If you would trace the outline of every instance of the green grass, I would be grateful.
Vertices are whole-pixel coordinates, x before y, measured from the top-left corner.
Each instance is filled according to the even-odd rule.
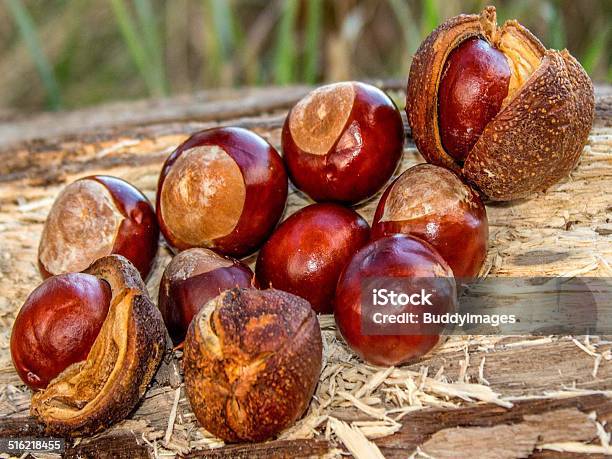
[[[296,48],[295,37],[293,28],[296,20],[299,4],[299,0],[287,0],[282,3],[282,11],[279,24],[274,62],[275,73],[274,78],[275,84],[284,85],[295,81],[296,69]]]
[[[349,78],[406,77],[412,56],[425,36],[445,19],[460,12],[475,13],[491,2],[486,0],[340,0],[333,2],[320,0],[183,0],[172,2],[161,0],[82,0],[75,2],[60,0],[7,0],[0,3],[0,20],[9,18],[9,27],[0,29],[0,61],[15,71],[0,77],[0,104],[18,106],[28,109],[71,107],[112,99],[131,97],[162,96],[170,93],[170,85],[182,91],[223,86],[307,83],[314,84],[343,76]],[[499,22],[515,18],[532,30],[547,47],[561,49],[568,46],[596,82],[612,82],[610,10],[602,3],[583,4],[566,0],[496,0]],[[347,34],[356,18],[360,21],[359,30]],[[28,53],[24,61],[22,49]]]
[[[421,22],[422,26],[421,28],[423,37],[427,36],[427,35],[439,25],[441,21],[440,9],[437,0],[423,0],[423,17]]]
[[[610,45],[610,40],[612,36],[612,29],[608,28],[605,33],[597,34],[595,39],[587,48],[582,57],[582,64],[586,71],[591,74],[594,72],[599,63],[604,57],[607,49]],[[612,68],[611,66],[608,71],[608,82],[611,82]]]
[[[6,5],[17,26],[19,33],[25,44],[32,58],[47,94],[47,101],[48,107],[54,110],[62,108],[62,99],[59,85],[55,76],[53,68],[49,62],[42,48],[36,29],[35,25],[30,14],[24,5],[21,0],[7,0]]]
[[[548,3],[548,6],[550,17],[548,21],[548,29],[547,46],[548,46],[554,49],[562,49],[566,47],[565,24],[564,24],[560,9],[560,4],[559,0],[555,0]]]
[[[147,12],[151,7],[148,0],[136,0],[136,4],[138,24],[134,20],[127,6],[123,0],[110,0],[111,5],[120,31],[131,56],[140,73],[141,77],[147,88],[150,95],[165,95],[167,92],[164,74],[164,66],[160,57],[161,53],[161,46],[156,38],[156,25],[153,18]],[[146,38],[141,41],[140,36]]]
[[[135,11],[142,30],[142,35],[147,54],[150,58],[152,67],[159,67],[163,70],[164,63],[163,56],[163,50],[158,31],[158,21],[156,17],[150,0],[134,0]],[[163,73],[157,76],[161,80],[163,80]],[[161,86],[165,86],[164,82]]]
[[[304,69],[303,80],[307,83],[314,84],[317,79],[320,51],[321,32],[322,26],[322,0],[308,0],[307,4],[306,23],[306,34],[304,50]]]
[[[205,13],[204,24],[205,22],[204,39],[205,57],[208,64],[205,79],[208,84],[227,85],[224,77],[234,78],[234,69],[237,64],[236,59],[236,52],[241,46],[244,39],[242,31],[235,17],[233,2],[222,0],[204,0],[203,4]]]
[[[412,56],[416,51],[421,41],[421,36],[419,33],[419,27],[407,3],[403,0],[388,0],[389,3],[401,30],[403,34],[404,45],[408,56]],[[409,61],[407,58],[405,66],[409,65]],[[404,73],[409,69],[403,68]]]

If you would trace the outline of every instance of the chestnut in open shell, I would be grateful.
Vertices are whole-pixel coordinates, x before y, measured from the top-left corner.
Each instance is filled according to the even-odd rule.
[[[111,298],[111,289],[106,282],[90,274],[78,273],[70,273],[57,275],[47,279],[30,294],[16,317],[11,334],[11,352],[14,366],[21,379],[32,389],[44,389],[51,381],[71,364],[85,360],[100,330],[109,310]]]
[[[186,393],[197,419],[204,428],[226,441],[261,441],[272,437],[295,422],[306,410],[318,381],[322,363],[322,339],[317,317],[307,301],[295,295],[277,290],[233,289],[222,293],[204,306],[191,323],[185,341],[183,362]]]
[[[200,248],[193,248],[181,252],[174,257],[165,269],[160,284],[158,305],[171,338],[175,345],[181,343],[193,318],[202,306],[222,292],[235,287],[249,287],[254,284],[254,275],[249,267],[237,260],[222,256],[208,249]]]
[[[374,240],[357,252],[340,276],[334,301],[334,318],[339,331],[351,349],[361,358],[371,364],[389,366],[408,362],[426,355],[441,341],[443,327],[425,323],[422,317],[426,307],[430,313],[437,315],[454,312],[457,307],[456,285],[451,269],[433,247],[421,239],[403,235],[393,235]],[[382,291],[391,292],[413,295],[420,290],[432,297],[432,306],[408,304],[375,304],[370,298]],[[383,317],[397,314],[415,314],[418,318],[417,323],[407,324],[390,323]]]
[[[149,201],[137,188],[125,181],[111,176],[96,175],[83,178],[76,181],[64,188],[55,201],[45,222],[38,250],[38,265],[43,278],[59,274],[83,271],[97,259],[112,254],[118,254],[127,258],[139,271],[143,279],[147,278],[152,268],[158,248],[159,230],[155,213]]]
[[[495,7],[486,7],[480,15],[459,15],[444,22],[421,44],[412,62],[407,89],[406,110],[416,146],[428,162],[446,167],[462,175],[490,200],[503,201],[526,197],[535,192],[543,191],[569,174],[578,161],[587,140],[594,116],[594,92],[592,82],[578,61],[566,51],[547,50],[536,37],[516,21],[507,21],[501,28],[497,25]]]
[[[383,187],[397,167],[403,150],[404,132],[401,116],[393,101],[381,90],[373,86],[358,82],[343,82],[323,86],[313,91],[302,99],[290,110],[282,129],[282,145],[284,156],[292,182],[315,201],[332,201],[352,204],[366,199]]]
[[[450,266],[456,278],[469,278],[477,276],[486,258],[488,243],[488,222],[485,207],[477,193],[459,179],[456,174],[444,168],[429,164],[420,164],[405,171],[384,191],[376,210],[372,227],[373,238],[400,233],[416,236],[431,244]]]
[[[308,300],[316,312],[330,314],[333,310],[332,301],[340,272],[357,250],[368,242],[370,235],[370,228],[366,221],[353,210],[331,203],[320,203],[308,206],[293,214],[282,223],[263,246],[258,255],[256,266],[257,279],[262,287],[272,287],[298,295]]]
[[[97,336],[85,359],[69,366],[57,376],[43,389],[33,394],[30,411],[32,416],[44,425],[46,435],[73,436],[94,435],[126,417],[134,408],[144,394],[160,363],[166,348],[166,332],[160,312],[150,299],[145,286],[136,268],[123,256],[111,255],[95,261],[84,273],[105,283],[110,291],[110,306]],[[61,316],[61,310],[48,316]],[[27,354],[31,349],[25,348],[20,351]],[[102,286],[103,296],[108,294]],[[74,343],[78,348],[82,343]],[[26,343],[14,343],[19,346]]]
[[[273,147],[261,137],[245,129],[232,127],[208,129],[194,134],[177,148],[164,163],[158,184],[156,209],[160,227],[168,243],[178,251],[196,247],[206,247],[229,256],[242,257],[256,250],[270,234],[280,219],[284,210],[288,189],[288,180],[282,159]]]

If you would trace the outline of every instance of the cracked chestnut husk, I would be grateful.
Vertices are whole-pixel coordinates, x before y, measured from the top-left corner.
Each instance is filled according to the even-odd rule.
[[[421,45],[412,62],[407,89],[406,109],[415,144],[428,162],[446,167],[460,174],[490,200],[504,201],[522,198],[546,189],[568,175],[577,163],[587,140],[594,116],[594,94],[592,82],[578,61],[567,51],[547,50],[537,38],[515,20],[507,21],[501,28],[497,25],[495,7],[487,7],[478,15],[459,15],[448,20],[435,29]]]
[[[99,332],[85,360],[70,365],[49,383],[46,388],[33,394],[31,406],[31,415],[45,426],[45,433],[49,435],[72,436],[93,435],[124,419],[134,408],[144,394],[163,356],[166,346],[166,332],[160,312],[150,299],[145,286],[136,268],[124,257],[117,255],[102,257],[83,272],[96,277],[108,285],[111,295],[108,312]]]
[[[197,419],[205,429],[226,441],[261,441],[272,437],[299,419],[307,408],[317,383],[322,363],[322,339],[317,316],[307,301],[297,296],[278,290],[236,289],[222,293],[204,306],[191,323],[185,341],[183,362],[186,393]]]

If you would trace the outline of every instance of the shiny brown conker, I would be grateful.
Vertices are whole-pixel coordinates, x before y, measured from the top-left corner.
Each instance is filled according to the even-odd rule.
[[[233,127],[208,129],[194,134],[177,148],[164,163],[159,179],[157,194],[157,215],[161,229],[167,241],[174,249],[181,250],[196,247],[205,247],[230,256],[242,257],[256,250],[272,231],[282,216],[287,196],[288,182],[283,162],[276,150],[261,137],[245,129]]]
[[[403,150],[404,132],[401,116],[393,101],[381,90],[373,86],[358,82],[343,82],[323,86],[311,92],[297,103],[290,111],[285,121],[282,132],[282,147],[290,178],[297,187],[316,201],[332,201],[346,203],[356,203],[373,195],[386,183],[396,169]]]
[[[193,248],[181,252],[174,257],[165,269],[160,284],[158,305],[171,338],[176,345],[182,342],[193,318],[204,304],[224,291],[236,287],[249,287],[254,283],[253,274],[250,268],[239,261],[231,258],[219,255],[209,249],[201,248]]]
[[[129,183],[116,177],[98,175],[82,178],[64,188],[55,201],[45,222],[38,250],[38,266],[43,277],[71,272],[81,272],[98,259],[111,254],[117,254],[126,257],[139,271],[143,279],[147,278],[152,268],[158,248],[159,230],[155,213],[149,201],[139,190]]]
[[[486,210],[479,196],[455,174],[447,169],[429,164],[422,164],[410,168],[400,175],[383,193],[376,210],[372,227],[373,238],[399,233],[416,236],[431,244],[450,266],[456,278],[469,278],[477,276],[486,258],[488,243],[488,223]]]
[[[485,127],[501,109],[502,103],[507,96],[511,73],[510,67],[504,54],[482,38],[474,37],[464,41],[452,51],[446,60],[439,85],[438,106],[439,125],[442,144],[447,152],[457,160],[462,162],[483,132]]]
[[[331,313],[333,309],[332,301],[339,275],[354,253],[369,241],[370,229],[366,221],[353,210],[331,203],[321,203],[308,206],[293,214],[280,225],[260,250],[256,265],[256,276],[262,288],[272,287],[298,295],[308,300],[317,313]]]
[[[34,389],[44,389],[51,381],[71,364],[85,360],[106,318],[111,303],[111,289],[106,282],[92,275],[80,273],[69,273],[51,277],[38,286],[28,297],[16,317],[11,334],[11,353],[15,369],[25,384]]]
[[[360,358],[372,364],[390,366],[412,361],[430,352],[441,340],[442,329],[435,325],[429,325],[422,321],[411,325],[406,334],[399,333],[397,329],[387,332],[388,328],[384,325],[376,325],[374,314],[384,312],[422,314],[424,307],[410,304],[398,306],[394,305],[382,307],[364,302],[374,293],[373,286],[378,290],[391,289],[399,282],[400,287],[408,284],[412,288],[424,288],[435,296],[431,313],[440,314],[455,312],[457,306],[456,285],[451,269],[431,245],[415,237],[402,235],[395,235],[381,238],[371,242],[356,253],[340,276],[334,301],[334,317],[339,331],[349,346]]]

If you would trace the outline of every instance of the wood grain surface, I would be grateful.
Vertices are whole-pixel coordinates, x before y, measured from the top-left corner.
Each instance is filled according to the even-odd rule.
[[[335,331],[332,317],[320,317],[325,343],[325,365],[317,392],[305,418],[274,441],[258,444],[225,445],[198,426],[184,395],[180,372],[180,350],[167,357],[145,397],[130,418],[94,438],[80,439],[68,445],[66,457],[171,457],[178,454],[188,457],[333,457],[351,452],[352,442],[340,426],[370,439],[385,457],[584,457],[603,457],[612,453],[605,445],[612,416],[612,344],[606,337],[527,337],[453,336],[434,354],[414,364],[389,370],[367,366],[352,355]],[[0,437],[41,436],[41,428],[28,417],[30,394],[12,368],[8,343],[12,322],[24,299],[40,281],[36,266],[36,251],[44,219],[57,193],[69,182],[90,174],[116,175],[133,183],[154,201],[157,178],[163,159],[192,132],[215,125],[236,125],[251,128],[280,149],[280,131],[287,109],[309,90],[305,86],[216,91],[171,99],[116,104],[67,113],[38,115],[7,120],[0,128]],[[603,86],[596,89],[596,120],[580,163],[568,179],[531,199],[486,206],[491,228],[489,253],[484,273],[499,276],[569,276],[580,275],[612,277],[612,87]],[[163,244],[148,289],[155,300],[161,274],[171,255]],[[422,161],[409,136],[399,172]],[[403,82],[379,81],[401,108],[404,104]],[[291,187],[286,216],[310,202]],[[375,198],[356,209],[370,222],[377,202]]]

